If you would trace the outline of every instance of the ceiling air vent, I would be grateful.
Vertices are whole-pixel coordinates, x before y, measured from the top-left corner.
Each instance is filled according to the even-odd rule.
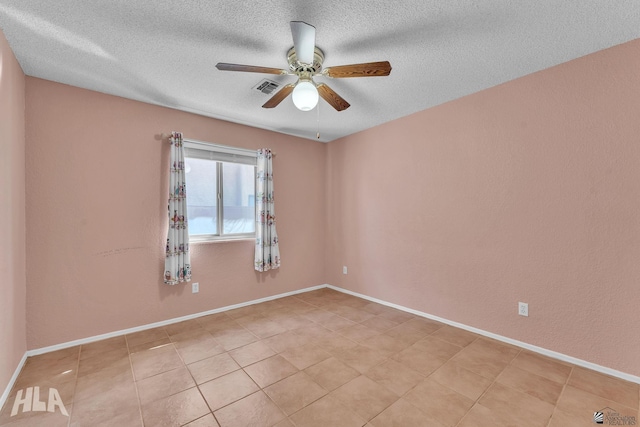
[[[264,79],[254,88],[261,92],[265,94],[270,95],[274,93],[276,89],[280,86],[279,84],[273,81],[265,79]]]

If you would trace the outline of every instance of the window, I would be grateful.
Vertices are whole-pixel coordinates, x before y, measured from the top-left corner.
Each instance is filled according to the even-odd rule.
[[[187,214],[190,240],[214,240],[255,237],[255,189],[256,155],[253,151],[185,140],[185,168],[187,191]]]

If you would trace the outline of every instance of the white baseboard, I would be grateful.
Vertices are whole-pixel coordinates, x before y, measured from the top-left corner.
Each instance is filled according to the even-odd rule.
[[[0,410],[3,408],[5,403],[8,398],[11,391],[25,363],[28,356],[26,352],[25,352],[20,361],[12,376],[3,393],[0,397]]]
[[[0,398],[0,409],[4,405],[15,382],[28,357],[114,337],[172,324],[234,309],[311,291],[327,288],[416,315],[427,318],[522,348],[559,360],[599,372],[628,381],[640,384],[640,377],[599,365],[580,359],[483,330],[406,307],[328,284],[323,284],[241,303],[158,322],[67,342],[51,346],[26,351],[22,358],[5,390]]]
[[[76,340],[54,345],[26,351],[16,369],[0,398],[0,408],[3,407],[28,357],[38,355],[93,342],[113,337],[137,332],[158,327],[193,319],[204,316],[260,303],[306,292],[325,288],[328,286],[324,284],[267,297],[210,310],[167,320],[103,334]]]
[[[331,285],[325,285],[328,288],[373,302],[390,307],[419,316],[427,318],[481,335],[519,347],[562,361],[586,368],[631,382],[640,384],[640,377],[570,356],[503,336],[453,321],[412,309],[345,289]]]
[[[26,352],[27,356],[31,356],[38,355],[75,346],[89,343],[109,338],[123,335],[172,324],[230,310],[260,303],[302,293],[320,289],[327,287],[327,285],[320,285],[311,287],[275,295],[232,305],[206,311],[170,319],[140,326],[80,339],[42,348],[30,350]]]

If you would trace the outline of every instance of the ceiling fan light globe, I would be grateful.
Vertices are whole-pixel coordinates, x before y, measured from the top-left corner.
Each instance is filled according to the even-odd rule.
[[[308,81],[304,81],[297,84],[293,91],[292,96],[293,102],[296,107],[302,111],[308,111],[313,109],[317,105],[319,98],[318,90],[314,84]]]

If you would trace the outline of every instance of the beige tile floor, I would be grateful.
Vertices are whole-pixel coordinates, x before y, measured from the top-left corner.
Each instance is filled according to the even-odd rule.
[[[0,414],[1,426],[154,426],[305,426],[430,427],[453,426],[540,426],[565,427],[593,425],[593,412],[610,407],[622,416],[633,417],[639,422],[639,385],[593,372],[416,316],[327,289],[322,289],[167,326],[29,358]],[[54,412],[32,411],[11,414],[18,391],[38,386],[40,394],[33,402],[51,405]],[[49,399],[50,388],[58,391],[62,406]],[[63,405],[69,416],[60,412]]]

